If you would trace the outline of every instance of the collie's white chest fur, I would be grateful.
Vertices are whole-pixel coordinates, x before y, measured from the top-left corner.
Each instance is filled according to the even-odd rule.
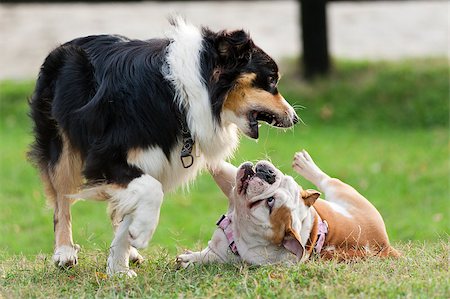
[[[162,183],[164,193],[170,191],[179,186],[187,183],[194,179],[200,170],[204,168],[206,164],[203,154],[195,157],[195,152],[193,152],[194,158],[194,164],[188,168],[184,168],[180,159],[181,145],[178,150],[172,151],[169,160],[160,147],[153,147],[142,150],[135,150],[130,152],[128,156],[128,163],[140,169],[145,173],[148,174]]]
[[[208,165],[213,166],[230,156],[234,151],[238,144],[238,133],[235,125],[224,129],[211,138],[212,143],[202,147],[197,141],[192,152],[194,159],[192,166],[184,168],[181,161],[180,156],[182,144],[179,144],[171,151],[169,159],[164,153],[160,147],[152,147],[145,149],[137,149],[129,151],[127,159],[129,164],[139,168],[146,174],[150,175],[161,183],[164,192],[172,191],[179,186],[186,184],[195,179],[198,173]]]

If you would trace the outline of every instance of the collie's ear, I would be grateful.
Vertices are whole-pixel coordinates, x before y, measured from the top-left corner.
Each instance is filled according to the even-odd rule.
[[[312,206],[319,197],[321,194],[320,192],[312,189],[308,189],[306,190],[302,190],[301,192],[301,196],[303,200],[308,207]]]
[[[243,59],[247,61],[250,60],[250,56],[253,43],[248,33],[242,30],[237,30],[235,31],[223,31],[218,34],[216,45],[216,48],[220,57],[224,59],[235,58],[233,59],[243,60]]]

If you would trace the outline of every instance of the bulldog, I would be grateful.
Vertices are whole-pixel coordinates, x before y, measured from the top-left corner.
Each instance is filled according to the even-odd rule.
[[[315,254],[326,259],[336,258],[343,261],[372,256],[387,257],[397,257],[401,255],[390,245],[384,222],[379,212],[370,202],[351,186],[335,178],[331,178],[318,167],[305,150],[295,154],[292,168],[324,193],[326,200],[319,199],[321,192],[310,189],[305,190],[295,182],[292,177],[284,174],[268,161],[261,161],[254,165],[248,161],[237,168],[225,161],[217,168],[210,171],[218,185],[229,200],[228,213],[220,218],[215,231],[206,248],[199,252],[187,251],[177,257],[178,266],[185,268],[192,264],[213,262],[228,263],[243,261],[257,265],[285,262],[290,263],[304,262]]]

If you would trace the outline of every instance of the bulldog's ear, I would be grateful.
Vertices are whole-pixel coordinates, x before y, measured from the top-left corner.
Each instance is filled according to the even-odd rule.
[[[285,248],[292,253],[297,256],[298,260],[300,261],[303,257],[305,250],[303,246],[300,241],[300,237],[292,228],[288,228],[282,243]]]
[[[309,189],[305,190],[302,190],[301,192],[301,196],[303,200],[308,207],[312,206],[315,202],[320,196],[321,194],[320,192],[313,189]]]
[[[225,60],[231,58],[234,60],[238,60],[241,62],[248,61],[250,58],[250,53],[253,46],[253,43],[248,33],[243,30],[238,30],[234,31],[223,31],[219,33],[216,43],[216,48],[220,57]]]

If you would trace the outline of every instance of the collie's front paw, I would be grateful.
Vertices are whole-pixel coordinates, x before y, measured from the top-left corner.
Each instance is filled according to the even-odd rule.
[[[137,276],[136,272],[135,272],[129,268],[128,264],[128,260],[116,260],[111,254],[108,258],[106,271],[109,276],[118,276],[135,277]]]
[[[107,273],[110,277],[113,276],[125,277],[130,278],[137,277],[137,275],[135,271],[128,269],[129,270],[111,271],[108,267],[107,272]]]
[[[130,250],[130,255],[129,259],[130,263],[132,263],[136,265],[139,265],[143,263],[144,262],[144,258],[140,255],[137,249],[133,247],[131,247]]]
[[[60,246],[55,249],[54,254],[52,258],[55,265],[62,268],[70,268],[74,266],[78,263],[78,259],[77,254],[80,250],[80,246],[77,244],[73,244],[75,245],[66,245]]]

